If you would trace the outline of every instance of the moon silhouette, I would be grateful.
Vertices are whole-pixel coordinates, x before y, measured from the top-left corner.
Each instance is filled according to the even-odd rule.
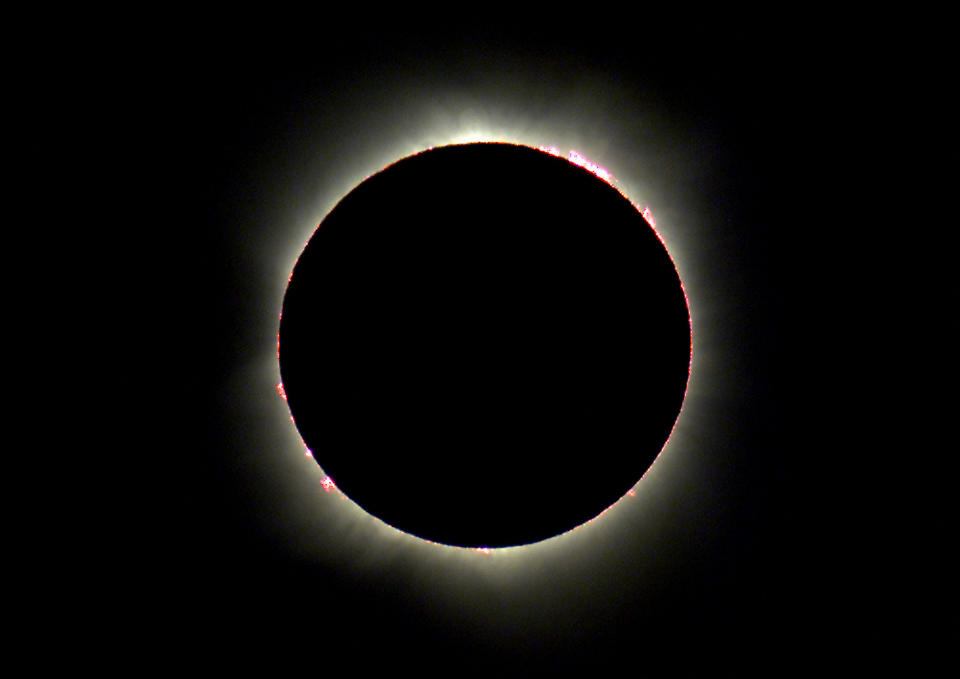
[[[528,147],[495,142],[438,147],[403,159],[365,180],[337,204],[315,231],[295,265],[283,301],[278,341],[282,384],[295,425],[316,460],[341,491],[369,513],[400,530],[439,543],[469,547],[501,547],[537,542],[577,527],[612,505],[632,488],[659,455],[679,415],[689,377],[691,335],[689,311],[679,275],[661,240],[634,205],[609,183],[565,159]]]

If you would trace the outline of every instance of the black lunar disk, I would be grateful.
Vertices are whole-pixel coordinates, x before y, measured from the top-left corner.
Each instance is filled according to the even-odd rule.
[[[288,404],[302,438],[339,489],[376,518],[413,535],[450,545],[495,547],[531,543],[562,533],[591,519],[622,497],[639,479],[661,451],[679,413],[688,381],[691,348],[689,312],[677,272],[661,241],[633,205],[608,183],[569,161],[522,145],[484,143],[441,147],[403,159],[364,181],[341,201],[321,223],[298,260],[284,298],[279,333],[280,370]]]

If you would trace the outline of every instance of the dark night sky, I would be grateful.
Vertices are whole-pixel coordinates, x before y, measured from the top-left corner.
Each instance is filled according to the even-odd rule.
[[[851,607],[823,597],[850,574],[832,571],[837,537],[823,532],[829,462],[840,397],[813,377],[844,358],[827,349],[838,308],[817,302],[836,263],[819,237],[831,219],[837,165],[825,167],[826,133],[853,124],[854,114],[839,107],[825,123],[822,104],[849,86],[821,78],[822,60],[803,50],[804,35],[695,26],[636,32],[625,27],[573,37],[568,30],[324,30],[322,39],[261,28],[241,31],[184,30],[131,37],[96,58],[111,71],[103,95],[113,103],[101,124],[122,138],[108,176],[125,190],[111,209],[130,218],[122,229],[124,251],[111,275],[130,283],[112,294],[125,319],[114,358],[124,364],[115,391],[135,395],[121,403],[120,435],[139,449],[115,502],[130,509],[109,522],[114,548],[103,596],[116,609],[118,655],[180,665],[299,667],[322,673],[330,662],[421,671],[627,671],[642,677],[723,667],[758,676],[785,663],[812,664],[824,649],[841,645],[838,620],[851,619]],[[263,410],[249,407],[250,370],[274,339],[263,319],[276,318],[269,275],[295,245],[277,221],[303,219],[299,204],[358,164],[344,152],[372,158],[371,141],[410,134],[396,113],[415,100],[444,105],[443,92],[481,104],[501,99],[537,108],[533,120],[551,120],[551,106],[564,107],[563,93],[574,91],[588,120],[577,123],[613,148],[625,148],[649,114],[655,118],[663,202],[697,201],[666,220],[696,219],[683,244],[689,262],[698,262],[697,303],[711,326],[710,379],[705,386],[710,412],[692,440],[676,493],[653,492],[642,532],[621,524],[583,553],[538,561],[525,589],[470,581],[482,573],[409,563],[417,557],[380,547],[370,535],[340,540],[323,529],[312,538],[283,525],[304,481],[282,473],[263,475],[263,458],[284,454],[285,441],[263,446],[279,399],[268,393]],[[851,133],[845,151],[864,142]]]

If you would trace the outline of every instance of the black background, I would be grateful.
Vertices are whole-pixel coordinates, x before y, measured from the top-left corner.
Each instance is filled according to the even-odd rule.
[[[882,51],[818,26],[683,24],[563,27],[368,28],[290,19],[262,25],[190,20],[145,21],[86,47],[83,66],[62,57],[42,85],[51,105],[70,101],[72,115],[58,126],[77,146],[68,166],[96,174],[85,204],[103,216],[102,226],[84,233],[108,256],[99,303],[111,338],[103,359],[113,366],[111,432],[125,453],[99,468],[110,491],[94,499],[104,545],[85,544],[74,635],[113,660],[184,668],[296,667],[319,673],[342,662],[356,671],[373,666],[418,672],[626,671],[639,676],[686,675],[713,669],[761,676],[794,666],[814,667],[870,637],[862,623],[882,607],[869,592],[874,575],[846,560],[873,529],[848,489],[869,479],[832,481],[871,454],[853,445],[851,395],[870,391],[862,378],[870,361],[858,323],[872,313],[852,300],[882,295],[850,270],[850,242],[861,259],[874,256],[861,215],[870,181],[859,169],[884,156],[875,149],[878,122],[863,118],[863,100],[888,74]],[[643,91],[707,140],[714,170],[698,192],[720,217],[705,248],[731,260],[718,286],[730,317],[721,355],[737,362],[736,402],[715,418],[707,480],[711,501],[666,515],[669,557],[644,565],[634,541],[594,572],[580,564],[576,584],[557,587],[557,599],[540,609],[519,597],[471,625],[469,612],[445,615],[430,586],[409,582],[405,569],[351,567],[349,554],[328,563],[291,549],[268,520],[283,489],[263,489],[243,469],[249,456],[260,455],[249,412],[238,413],[234,375],[258,355],[264,340],[242,332],[249,319],[265,314],[258,281],[236,242],[261,238],[276,187],[299,181],[296,147],[308,124],[333,126],[363,111],[364,91],[374,92],[397,75],[460,87],[487,73],[537,73],[550,80],[596,72]],[[323,114],[305,124],[304,110],[319,106]],[[563,566],[545,568],[548,589]]]

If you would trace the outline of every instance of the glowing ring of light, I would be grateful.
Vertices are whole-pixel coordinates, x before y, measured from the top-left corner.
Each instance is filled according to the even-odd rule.
[[[391,124],[381,128],[359,121],[355,125],[366,143],[359,149],[338,139],[357,139],[357,135],[329,133],[316,142],[325,152],[314,168],[303,168],[301,174],[318,176],[319,186],[287,195],[278,187],[278,201],[286,212],[265,224],[260,238],[248,238],[237,247],[262,266],[264,298],[258,301],[262,312],[252,329],[263,342],[263,352],[247,371],[241,371],[230,388],[251,394],[238,412],[260,422],[257,453],[251,458],[250,475],[262,487],[274,487],[278,499],[272,512],[261,517],[280,547],[330,567],[361,571],[404,568],[410,582],[427,577],[451,605],[473,592],[476,603],[484,600],[490,583],[549,596],[538,584],[541,568],[561,560],[567,573],[591,571],[602,556],[621,549],[623,540],[649,534],[649,511],[662,505],[664,497],[691,492],[697,450],[712,428],[711,409],[734,392],[717,387],[735,367],[718,354],[725,351],[716,339],[724,317],[724,297],[707,281],[718,268],[716,253],[709,251],[714,226],[705,219],[706,209],[696,191],[676,186],[679,179],[699,171],[703,161],[691,150],[676,149],[673,139],[666,139],[653,121],[648,135],[637,135],[619,120],[612,121],[581,101],[553,103],[565,116],[565,123],[533,123],[521,103],[512,107],[501,102],[478,111],[474,103],[453,101],[441,108],[429,103],[438,98],[427,94],[420,100],[397,108]],[[314,461],[306,459],[299,435],[289,421],[289,411],[275,392],[280,379],[276,351],[277,315],[292,266],[321,219],[350,189],[395,160],[429,148],[473,141],[500,141],[540,148],[575,149],[605,166],[621,192],[637,204],[653,204],[657,216],[656,229],[683,280],[693,336],[690,377],[684,403],[667,444],[641,481],[628,494],[633,500],[616,503],[582,530],[575,530],[532,545],[480,551],[433,545],[381,523],[339,494]],[[344,160],[342,166],[331,166],[330,157]],[[650,118],[654,112],[638,104],[639,109]]]

